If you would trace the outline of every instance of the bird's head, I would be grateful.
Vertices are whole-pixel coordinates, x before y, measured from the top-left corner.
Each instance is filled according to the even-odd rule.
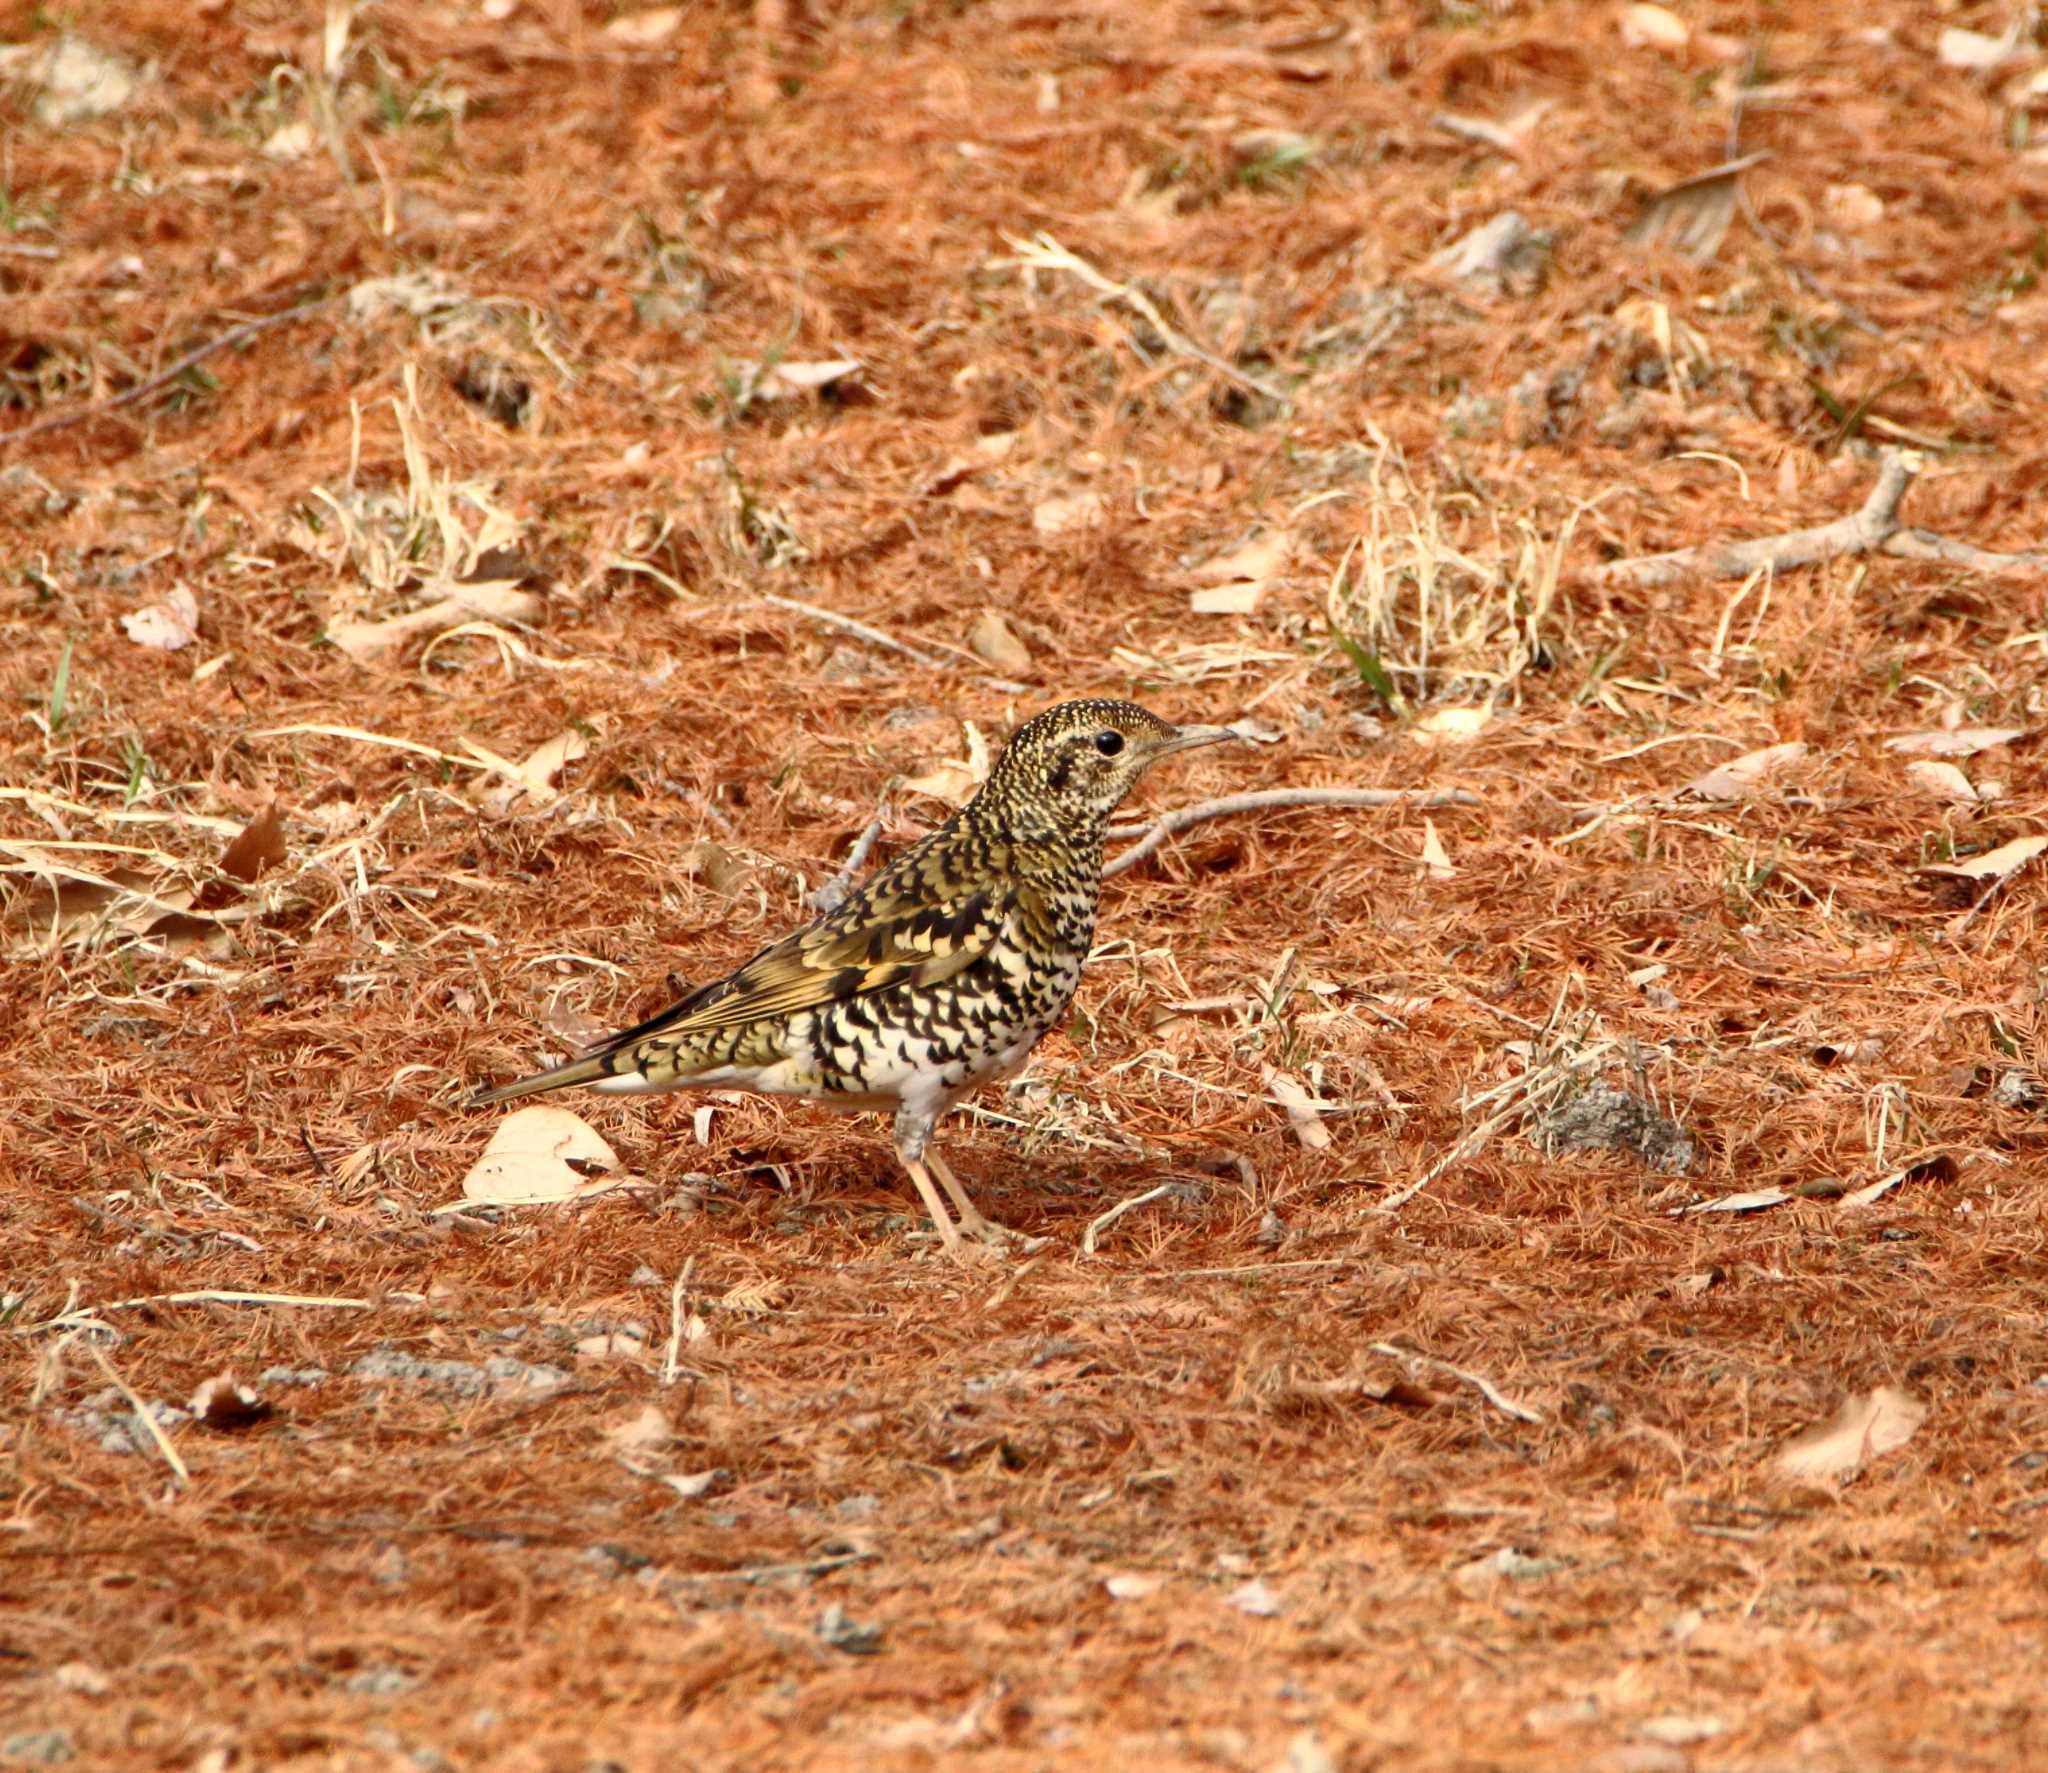
[[[983,792],[1017,809],[1042,810],[1059,828],[1072,832],[1101,828],[1150,765],[1175,752],[1237,737],[1230,727],[1173,726],[1131,702],[1093,698],[1060,704],[1030,719],[1013,734]]]

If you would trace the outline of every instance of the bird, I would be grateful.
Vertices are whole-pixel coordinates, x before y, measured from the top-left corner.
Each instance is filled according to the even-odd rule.
[[[968,1255],[965,1239],[997,1247],[1016,1235],[982,1215],[932,1142],[933,1125],[969,1092],[1019,1071],[1040,1039],[1064,1019],[1094,937],[1108,820],[1142,776],[1166,756],[1242,736],[1231,727],[1171,724],[1128,700],[1067,700],[1028,719],[1015,731],[977,793],[937,828],[871,874],[834,909],[761,950],[743,964],[565,1064],[474,1094],[470,1106],[492,1105],[580,1084],[617,1095],[732,1088],[810,1100],[838,1110],[890,1112],[895,1151],[949,1256]]]

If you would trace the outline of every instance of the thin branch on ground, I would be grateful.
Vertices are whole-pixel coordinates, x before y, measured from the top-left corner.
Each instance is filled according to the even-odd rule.
[[[1045,232],[1039,232],[1029,242],[1006,236],[1007,243],[1020,255],[1010,263],[1034,270],[1061,271],[1075,276],[1109,298],[1119,301],[1146,321],[1172,351],[1191,357],[1237,384],[1278,403],[1289,403],[1288,392],[1249,374],[1212,353],[1171,325],[1157,306],[1140,288],[1114,281]]]
[[[766,1564],[721,1571],[671,1572],[663,1574],[663,1583],[736,1581],[753,1584],[794,1576],[812,1576],[825,1574],[856,1564],[878,1559],[880,1553],[863,1550],[828,1555],[807,1561]]]
[[[687,1332],[686,1300],[688,1288],[693,1275],[696,1259],[693,1254],[685,1262],[672,1286],[670,1296],[670,1335],[665,1351],[661,1371],[661,1383],[665,1388],[673,1385],[681,1373],[680,1354]]]
[[[883,816],[878,813],[861,833],[840,870],[817,887],[810,895],[810,902],[813,909],[822,914],[829,914],[845,903],[861,870],[865,865],[883,828]]]
[[[1124,1215],[1138,1207],[1175,1192],[1175,1184],[1165,1183],[1124,1201],[1100,1215],[1088,1224],[1081,1239],[1080,1252],[1084,1255],[1092,1255],[1096,1251],[1098,1235]]]
[[[1508,1396],[1483,1375],[1441,1359],[1383,1342],[1368,1345],[1372,1352],[1442,1372],[1473,1386],[1493,1406],[1507,1416],[1528,1423],[1541,1423],[1544,1419],[1541,1412]]]
[[[1139,839],[1107,863],[1102,874],[1107,880],[1152,855],[1168,838],[1201,822],[1243,812],[1314,807],[1364,809],[1403,805],[1425,808],[1481,805],[1479,797],[1459,789],[1406,790],[1304,788],[1255,791],[1201,802],[1169,812],[1150,824],[1111,825],[1106,835],[1113,840]]]
[[[139,1423],[179,1482],[189,1485],[191,1478],[189,1470],[171,1443],[148,1405],[119,1374],[103,1350],[96,1345],[90,1345],[90,1351],[109,1381],[129,1405]]]
[[[55,1328],[66,1328],[91,1323],[98,1313],[161,1304],[205,1303],[282,1305],[344,1309],[371,1309],[374,1301],[364,1298],[292,1295],[215,1289],[202,1289],[142,1296],[70,1309],[49,1319],[17,1328],[14,1334],[25,1335]]]
[[[0,434],[0,448],[112,413],[140,401],[173,382],[212,355],[254,337],[271,328],[331,306],[346,298],[339,293],[314,299],[269,315],[240,323],[119,394],[75,410],[54,415]]]
[[[1898,504],[1924,463],[1918,451],[1885,450],[1878,478],[1862,508],[1827,524],[1744,541],[1712,544],[1612,562],[1593,570],[1596,580],[1645,587],[1661,587],[1693,574],[1727,578],[1742,578],[1760,569],[1778,573],[1847,556],[1881,552],[1909,559],[1940,561],[1987,572],[2048,570],[2048,552],[1994,553],[1900,524]]]
[[[907,658],[929,669],[948,670],[946,662],[867,624],[820,605],[771,593],[761,593],[745,601],[765,604],[803,615],[824,625],[854,636],[882,649]]]

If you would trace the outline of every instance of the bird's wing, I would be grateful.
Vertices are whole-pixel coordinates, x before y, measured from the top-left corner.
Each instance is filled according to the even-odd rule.
[[[591,1056],[616,1051],[650,1035],[687,1035],[787,1016],[883,990],[901,983],[934,984],[956,975],[989,952],[1019,908],[1023,887],[1014,881],[966,883],[934,896],[930,877],[896,882],[879,879],[841,910],[764,949],[728,977],[700,989],[647,1021],[612,1037]]]

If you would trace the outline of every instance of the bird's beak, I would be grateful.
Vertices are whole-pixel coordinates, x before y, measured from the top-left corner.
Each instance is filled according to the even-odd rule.
[[[1220,742],[1239,739],[1240,735],[1232,727],[1186,725],[1178,727],[1155,747],[1154,758],[1180,751]]]

